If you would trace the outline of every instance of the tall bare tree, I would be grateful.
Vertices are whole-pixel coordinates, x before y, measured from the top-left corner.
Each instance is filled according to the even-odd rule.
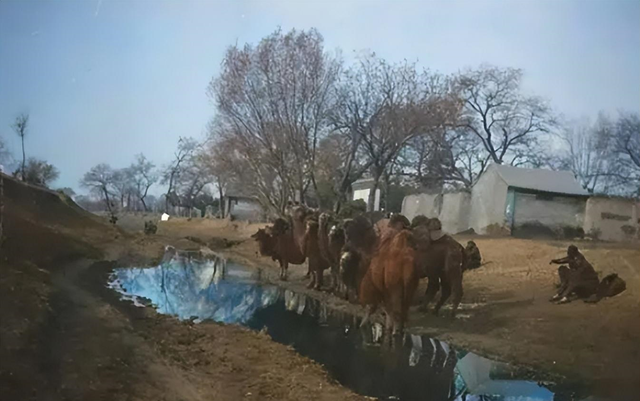
[[[183,172],[185,161],[192,157],[193,153],[195,152],[198,145],[196,141],[192,138],[180,137],[178,141],[178,145],[176,150],[174,153],[174,160],[164,168],[162,175],[161,183],[168,185],[168,186],[165,198],[165,211],[169,211],[169,204],[171,200],[175,198],[175,188],[176,182],[182,172]]]
[[[415,64],[406,62],[395,65],[390,64],[372,54],[362,58],[357,66],[346,73],[346,83],[341,92],[342,96],[335,119],[337,127],[358,137],[350,143],[362,146],[367,161],[365,163],[373,179],[373,187],[370,192],[368,202],[368,209],[373,210],[376,191],[380,184],[380,180],[397,158],[400,152],[411,139],[419,135],[425,135],[448,124],[457,113],[458,101],[451,91],[450,83],[441,76],[425,71],[418,71]]]
[[[17,135],[21,138],[22,150],[21,178],[24,181],[26,177],[26,157],[24,140],[27,132],[29,120],[29,114],[19,114],[16,118],[12,126]]]
[[[465,116],[460,120],[459,128],[467,129],[478,137],[493,162],[500,164],[507,163],[514,165],[535,160],[531,157],[538,153],[538,143],[541,134],[549,133],[556,123],[549,106],[541,98],[523,95],[521,91],[522,70],[512,68],[501,68],[490,66],[481,66],[479,69],[465,72],[459,76],[460,89],[465,103]]]
[[[596,122],[592,125],[586,121],[569,123],[559,134],[566,147],[566,152],[561,157],[560,168],[571,170],[584,188],[591,193],[609,193],[611,181],[610,175],[615,172],[611,157],[611,151],[607,145],[608,139],[612,134],[614,128],[613,124],[604,114],[600,114]]]
[[[331,90],[340,70],[340,60],[324,52],[322,36],[315,30],[305,31],[291,31],[285,34],[279,30],[261,40],[257,46],[231,47],[227,50],[221,73],[209,86],[209,94],[216,106],[218,114],[218,122],[227,137],[233,137],[241,157],[245,159],[258,180],[258,190],[261,194],[266,207],[277,213],[281,213],[290,197],[303,201],[309,186],[316,186],[315,168],[318,141],[327,129]],[[270,176],[275,173],[276,179],[264,176]]]
[[[155,165],[144,156],[145,155],[141,153],[136,156],[136,161],[129,168],[132,174],[136,195],[142,204],[144,211],[148,211],[149,209],[145,199],[151,186],[158,180],[158,177],[154,170]]]
[[[111,214],[113,214],[113,204],[110,195],[113,195],[113,179],[114,171],[108,164],[102,163],[93,167],[85,174],[80,182],[80,185],[89,189],[94,194],[100,197],[104,203],[107,211]]]
[[[232,141],[228,139],[216,136],[215,132],[215,128],[211,125],[211,136],[203,148],[201,156],[203,163],[216,184],[220,205],[218,212],[220,218],[225,218],[224,209],[222,203],[229,185],[238,177],[242,176],[242,168],[243,164],[238,160],[235,148]]]
[[[614,166],[613,172],[609,173],[616,186],[616,192],[636,196],[640,196],[640,115],[637,113],[621,112],[617,120],[613,126],[613,129],[599,132],[600,141],[605,144],[611,153],[611,159]]]

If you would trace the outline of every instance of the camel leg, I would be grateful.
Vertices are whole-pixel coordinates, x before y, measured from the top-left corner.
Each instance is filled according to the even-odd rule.
[[[317,279],[316,273],[315,271],[311,271],[311,280],[307,286],[307,288],[309,288],[310,289],[315,287]]]
[[[371,315],[377,310],[377,304],[367,305],[365,315],[362,321],[361,322],[359,327],[363,327],[366,323],[367,324],[370,319]]]
[[[428,282],[428,286],[422,303],[420,307],[419,306],[419,311],[423,312],[427,312],[429,304],[431,303],[440,289],[439,278],[437,277],[429,277]]]
[[[315,276],[316,276],[316,280],[314,288],[316,290],[321,290],[323,283],[324,278],[323,277],[323,269],[319,268],[321,269],[316,269]]]
[[[392,321],[392,334],[395,336],[401,334],[404,328],[402,319],[403,315],[403,290],[400,286],[396,288],[392,288],[386,300],[385,304],[385,308],[387,311],[387,315],[391,317]]]
[[[445,280],[441,283],[441,295],[439,300],[434,309],[433,313],[437,316],[441,307],[446,302],[449,297],[451,293],[451,284]]]
[[[462,282],[461,278],[454,281],[451,286],[452,288],[452,306],[451,317],[455,317],[457,310],[462,298],[463,294]]]
[[[281,265],[280,280],[285,281],[287,280],[287,274],[288,266],[288,262],[285,261],[281,261]]]

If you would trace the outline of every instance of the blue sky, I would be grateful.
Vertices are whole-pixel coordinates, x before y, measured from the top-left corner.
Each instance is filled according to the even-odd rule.
[[[169,161],[179,136],[201,137],[214,111],[205,92],[210,79],[217,74],[226,47],[235,43],[256,42],[280,26],[285,30],[315,27],[324,35],[327,49],[341,48],[347,60],[357,50],[370,49],[390,60],[418,60],[421,65],[447,74],[483,63],[524,68],[525,72],[524,90],[549,99],[556,110],[571,118],[595,117],[599,111],[640,110],[640,2],[628,0],[474,1],[228,1],[11,1],[0,1],[0,134],[17,155],[20,143],[9,127],[17,113],[28,112],[32,120],[26,144],[28,155],[44,158],[60,168],[61,176],[54,186],[78,187],[78,181],[91,166],[104,161],[115,167],[126,167],[140,151],[159,165]]]

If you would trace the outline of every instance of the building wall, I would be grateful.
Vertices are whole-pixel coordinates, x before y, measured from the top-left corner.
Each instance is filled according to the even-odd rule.
[[[440,213],[441,199],[441,194],[415,194],[407,196],[403,199],[402,210],[402,214],[411,221],[416,215],[423,215],[431,218],[435,217],[439,217]]]
[[[473,188],[471,196],[471,211],[469,221],[469,225],[477,233],[481,234],[494,233],[496,229],[509,228],[506,223],[505,212],[507,193],[508,188],[506,184],[494,169],[488,169],[480,178]]]
[[[528,223],[541,224],[550,228],[563,227],[563,226],[582,227],[584,218],[586,199],[581,197],[547,196],[540,194],[526,193],[515,191],[514,211],[513,222],[515,228]]]
[[[255,222],[263,220],[263,212],[261,206],[257,202],[246,199],[231,200],[225,199],[226,208],[225,213],[225,217],[232,216],[234,219],[251,221]]]
[[[356,200],[361,199],[366,203],[368,203],[368,198],[370,193],[370,189],[369,188],[365,189],[353,190],[353,198],[351,199]],[[374,203],[374,211],[376,211],[380,210],[380,199],[381,193],[380,189],[377,189],[376,191]]]
[[[613,241],[623,241],[637,239],[639,229],[639,211],[640,205],[637,200],[629,199],[598,197],[591,197],[586,203],[586,208],[583,228],[587,235],[597,235],[598,239]]]
[[[453,193],[444,194],[441,203],[442,207],[438,218],[441,220],[443,229],[445,232],[455,234],[467,230],[469,226],[471,198],[471,194],[464,192],[459,192]]]

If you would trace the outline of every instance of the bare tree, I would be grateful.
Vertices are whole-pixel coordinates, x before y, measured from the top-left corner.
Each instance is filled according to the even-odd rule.
[[[5,171],[9,171],[8,168],[9,168],[8,164],[12,163],[12,157],[7,145],[3,138],[0,138],[0,167],[1,165],[4,169],[8,169]],[[0,171],[2,170],[1,168]]]
[[[410,140],[418,135],[427,134],[446,125],[456,113],[458,101],[451,93],[449,83],[442,77],[427,71],[419,72],[415,64],[406,62],[396,65],[392,65],[372,55],[363,58],[355,69],[347,71],[340,105],[335,120],[338,128],[358,137],[352,144],[357,145],[360,140],[367,161],[364,164],[369,170],[374,182],[368,198],[368,209],[372,211],[377,190],[382,176],[388,172],[388,168],[395,162],[400,152]],[[356,150],[348,156],[357,154]]]
[[[227,50],[221,73],[209,86],[209,94],[215,103],[218,113],[218,122],[227,137],[233,137],[240,157],[246,160],[257,180],[257,192],[267,208],[281,214],[288,200],[294,198],[304,201],[305,195],[310,186],[316,187],[315,168],[318,142],[327,129],[331,90],[340,70],[340,61],[324,52],[322,36],[315,30],[306,31],[291,31],[285,34],[278,30],[264,39],[255,47],[247,44],[243,48],[231,47]]]
[[[180,137],[179,139],[177,148],[175,152],[173,161],[163,169],[161,184],[168,184],[168,187],[165,198],[165,211],[169,210],[170,199],[174,198],[175,192],[175,186],[176,182],[183,170],[183,163],[194,154],[198,144],[193,138]]]
[[[460,120],[459,127],[467,129],[478,137],[493,162],[500,164],[507,162],[514,165],[532,160],[531,156],[535,156],[538,151],[538,141],[541,134],[548,133],[555,124],[555,120],[548,105],[540,98],[522,95],[521,88],[522,70],[511,68],[501,68],[490,66],[481,66],[478,70],[464,72],[459,78],[460,90],[465,103],[465,116]]]
[[[618,192],[635,196],[640,196],[640,117],[637,113],[621,112],[619,117],[611,130],[603,131],[599,133],[600,141],[608,148],[611,153],[614,170],[608,174],[613,178]]]
[[[148,211],[149,209],[145,199],[151,186],[158,180],[158,176],[154,171],[155,165],[146,158],[141,152],[140,154],[136,155],[136,161],[130,167],[132,174],[135,187],[135,191],[138,198],[142,204],[144,211]]]
[[[89,189],[94,194],[100,197],[104,202],[107,211],[111,214],[113,214],[113,206],[110,196],[112,192],[113,179],[114,171],[108,164],[102,163],[91,168],[84,176],[80,183],[81,186]]]
[[[216,183],[220,205],[218,213],[220,218],[225,218],[224,209],[222,203],[228,187],[236,177],[243,175],[241,171],[243,165],[238,159],[235,148],[232,141],[222,137],[216,137],[215,130],[212,125],[211,130],[211,135],[204,147],[200,156],[205,168],[207,168],[210,175]]]
[[[195,205],[196,200],[203,190],[211,181],[211,176],[207,167],[205,155],[199,151],[195,151],[190,157],[186,159],[182,165],[182,169],[175,182],[175,193],[179,201],[179,205],[192,209]]]
[[[420,135],[412,139],[401,153],[398,162],[401,169],[400,174],[412,178],[415,183],[424,190],[436,192],[442,191],[444,187],[471,189],[488,165],[489,158],[477,137],[468,134],[464,131],[443,128],[428,135]]]
[[[22,150],[21,178],[24,182],[26,175],[26,158],[24,140],[28,128],[29,118],[29,114],[19,114],[16,118],[12,126],[17,135],[21,138]]]
[[[604,193],[609,192],[610,182],[609,176],[613,171],[614,165],[611,161],[611,153],[607,145],[607,140],[602,138],[609,138],[614,128],[612,124],[602,113],[594,125],[587,122],[577,122],[571,123],[558,134],[566,146],[566,153],[561,156],[560,167],[571,170],[584,188],[591,193],[597,192]]]

